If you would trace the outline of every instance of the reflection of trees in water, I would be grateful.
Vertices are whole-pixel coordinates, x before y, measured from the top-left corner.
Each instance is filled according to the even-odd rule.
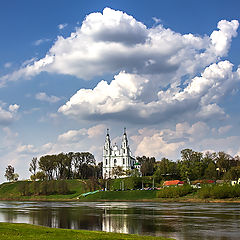
[[[17,214],[16,209],[12,208],[8,208],[3,210],[2,209],[2,213],[4,217],[5,222],[16,222],[18,216],[18,212]]]
[[[45,208],[38,208],[36,211],[35,209],[30,211],[29,213],[30,223],[35,224],[51,227],[59,227],[55,225],[56,221],[56,216],[55,216],[53,208],[43,207]]]
[[[133,206],[127,203],[125,205],[121,204],[99,205],[79,206],[74,204],[61,204],[62,207],[54,207],[54,203],[50,204],[37,204],[36,208],[33,204],[22,205],[10,207],[2,208],[0,212],[1,221],[12,222],[27,222],[51,227],[55,227],[77,229],[98,230],[127,233],[136,233],[146,235],[162,236],[175,238],[196,240],[199,239],[214,240],[239,239],[238,231],[240,223],[240,207],[235,206],[223,205],[178,204],[150,204]],[[238,234],[237,238],[234,234]],[[229,231],[224,229],[231,229]],[[228,216],[223,216],[225,214]]]
[[[37,224],[50,227],[60,228],[77,229],[98,230],[102,230],[102,219],[101,215],[96,217],[96,209],[92,210],[93,209],[83,208],[75,208],[61,207],[59,208],[41,208],[35,211],[34,210],[30,212],[30,222],[33,224]]]

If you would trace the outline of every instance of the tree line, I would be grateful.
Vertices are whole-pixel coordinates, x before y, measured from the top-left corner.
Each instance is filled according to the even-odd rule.
[[[153,176],[155,180],[159,182],[163,180],[180,179],[186,181],[190,181],[204,179],[210,179],[215,180],[219,179],[228,180],[235,180],[240,178],[240,157],[238,156],[233,157],[223,151],[210,153],[210,152],[203,153],[195,151],[191,149],[183,149],[181,152],[181,159],[174,161],[163,157],[160,161],[156,161],[155,157],[148,157],[144,156],[136,158],[141,165],[140,173],[135,169],[124,172],[122,168],[118,166],[113,171],[115,175],[120,176],[124,175],[137,177],[141,176]],[[102,179],[102,162],[97,164],[93,154],[86,152],[70,152],[68,153],[63,153],[43,156],[38,159],[34,158],[31,160],[29,170],[31,173],[31,180],[46,180],[81,179]],[[16,174],[13,167],[9,165],[6,169],[5,176],[9,181],[16,180],[18,179],[18,174]]]
[[[33,158],[30,164],[29,170],[31,173],[31,180],[46,180],[75,179],[102,178],[102,163],[96,164],[96,159],[95,161],[94,155],[88,152],[70,152],[68,153],[63,153],[51,155],[46,155],[39,158],[39,161],[37,158]]]
[[[240,157],[238,156],[233,157],[230,155],[222,151],[212,153],[208,152],[204,153],[195,151],[191,149],[183,149],[181,152],[181,160],[173,161],[163,157],[160,161],[156,161],[155,158],[143,157],[136,158],[142,162],[141,168],[141,172],[143,176],[153,176],[158,181],[165,180],[180,179],[186,181],[186,182],[196,180],[207,179],[218,180],[216,179],[229,180],[237,180],[240,176]]]

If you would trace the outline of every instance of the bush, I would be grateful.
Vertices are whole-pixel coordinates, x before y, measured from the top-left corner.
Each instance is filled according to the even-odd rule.
[[[232,185],[225,184],[223,185],[207,185],[201,188],[197,193],[198,197],[205,199],[208,198],[222,199],[229,198],[233,198],[240,197],[240,185],[230,186]]]
[[[157,197],[160,198],[176,198],[184,196],[193,192],[193,188],[189,185],[183,185],[185,186],[170,187],[164,188],[158,191],[157,193]]]
[[[67,182],[64,180],[57,180],[59,181],[53,180],[49,180],[51,181],[41,181],[27,182],[23,182],[20,184],[19,185],[19,191],[22,196],[39,195],[52,195],[57,194],[61,195],[70,193],[70,191]]]

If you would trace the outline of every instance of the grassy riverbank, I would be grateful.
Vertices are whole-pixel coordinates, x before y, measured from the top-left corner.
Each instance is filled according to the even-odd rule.
[[[67,180],[67,184],[70,191],[66,194],[39,195],[31,194],[27,196],[23,196],[20,191],[21,187],[22,181],[4,183],[0,185],[0,200],[30,201],[144,201],[167,202],[240,202],[240,186],[233,187],[228,185],[221,186],[219,185],[206,186],[201,189],[193,189],[189,186],[180,187],[174,188],[175,187],[166,188],[159,190],[138,190],[116,191],[103,191],[84,197],[80,194],[90,191],[89,184],[88,180],[78,180]],[[112,187],[119,185],[119,180],[115,179],[118,181],[113,182]],[[28,184],[31,188],[34,182],[24,182],[24,184]]]
[[[67,180],[68,187],[69,189],[69,193],[67,194],[62,194],[42,195],[35,195],[23,196],[20,191],[21,185],[24,181],[12,182],[7,182],[0,185],[0,200],[38,200],[61,201],[65,201],[77,199],[78,196],[85,192],[89,191],[88,184],[88,182],[83,180]],[[31,186],[32,182],[24,182],[25,183]]]
[[[73,240],[78,239],[85,240],[106,240],[110,239],[119,240],[126,240],[136,239],[149,240],[166,240],[171,238],[144,236],[127,234],[113,233],[81,230],[57,229],[26,224],[0,223],[0,239],[9,240],[28,240],[32,239],[37,240]]]

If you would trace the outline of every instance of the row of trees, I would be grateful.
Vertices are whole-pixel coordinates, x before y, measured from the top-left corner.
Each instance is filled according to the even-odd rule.
[[[96,164],[96,161],[92,153],[87,152],[71,152],[67,153],[62,153],[55,155],[48,155],[40,157],[40,159],[34,158],[31,161],[29,170],[31,173],[31,180],[50,180],[57,179],[55,180],[64,179],[80,179],[97,178],[101,178],[102,174],[102,163]]]
[[[140,171],[142,176],[153,176],[156,181],[176,179],[181,179],[187,181],[202,179],[215,179],[234,180],[240,178],[240,160],[239,156],[233,157],[224,152],[204,153],[198,152],[191,149],[185,149],[181,151],[181,160],[173,161],[163,157],[159,162],[153,157],[142,156],[137,158],[141,165]],[[86,152],[70,152],[68,153],[63,153],[52,155],[46,155],[39,158],[33,158],[30,164],[31,180],[44,180],[79,179],[98,179],[102,178],[102,163],[97,164],[93,154]],[[135,170],[131,170],[124,172],[122,168],[118,166],[112,171],[118,176],[125,175],[137,177],[139,176],[139,172]],[[19,175],[15,173],[13,167],[9,165],[6,169],[5,176],[8,181],[17,180]]]
[[[191,149],[185,149],[181,151],[181,159],[177,161],[172,161],[164,157],[160,162],[155,162],[154,167],[154,177],[159,180],[170,179],[176,179],[178,178],[187,181],[192,180],[207,179],[211,179],[215,180],[219,179],[230,180],[234,180],[240,178],[240,160],[239,156],[233,157],[226,153],[225,152],[211,153],[208,152],[204,154],[200,152],[194,151]],[[148,174],[152,174],[152,170]]]

